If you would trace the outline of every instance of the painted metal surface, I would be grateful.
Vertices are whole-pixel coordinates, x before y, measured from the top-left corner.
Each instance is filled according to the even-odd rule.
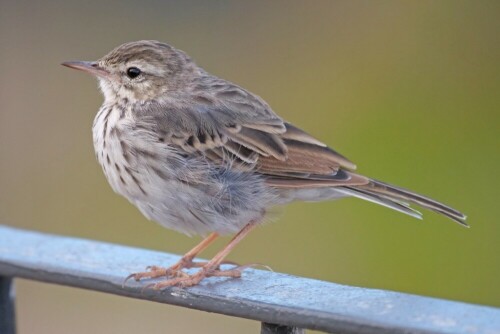
[[[256,320],[271,324],[279,324],[291,327],[314,329],[335,333],[469,333],[500,334],[500,309],[489,307],[388,291],[355,287],[259,270],[246,270],[241,279],[213,278],[206,279],[198,286],[182,289],[176,287],[158,291],[142,288],[152,281],[141,282],[129,281],[122,287],[123,280],[130,273],[144,270],[147,265],[170,265],[180,258],[176,255],[77,238],[58,236],[0,226],[0,276],[18,277],[100,291],[130,297]]]
[[[261,328],[261,334],[304,334],[305,332],[304,330],[296,327],[292,327],[284,325],[279,325],[266,323],[262,323]]]
[[[12,278],[3,276],[0,275],[0,334],[14,334],[16,331],[15,320],[14,289],[13,282]]]

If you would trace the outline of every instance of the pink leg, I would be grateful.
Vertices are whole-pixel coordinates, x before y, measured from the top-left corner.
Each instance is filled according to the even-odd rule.
[[[201,267],[204,263],[196,263],[192,260],[201,252],[205,249],[217,239],[219,235],[217,233],[213,232],[204,239],[197,245],[192,249],[185,254],[177,263],[167,268],[156,266],[149,266],[147,271],[145,272],[134,273],[130,275],[125,279],[124,283],[128,280],[132,278],[137,281],[146,278],[155,278],[165,276],[177,276],[182,275],[180,271],[184,268]]]
[[[251,221],[231,239],[231,241],[207,263],[203,265],[199,271],[195,274],[191,275],[184,274],[180,276],[168,280],[153,284],[150,286],[156,289],[160,289],[171,286],[187,287],[196,285],[206,277],[214,276],[237,277],[241,277],[241,271],[249,266],[244,266],[225,271],[218,270],[219,266],[225,258],[241,240],[243,240],[247,234],[256,227],[259,221]]]

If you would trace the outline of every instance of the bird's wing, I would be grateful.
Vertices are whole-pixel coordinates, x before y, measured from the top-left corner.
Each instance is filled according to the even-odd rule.
[[[204,82],[188,96],[159,102],[150,102],[140,107],[142,111],[135,114],[148,120],[165,143],[179,148],[189,154],[201,154],[217,164],[230,162],[242,168],[251,168],[267,176],[268,183],[277,187],[300,187],[367,184],[367,178],[348,172],[356,168],[353,163],[318,140],[277,116],[263,100],[240,87],[220,79],[213,78],[207,82]]]

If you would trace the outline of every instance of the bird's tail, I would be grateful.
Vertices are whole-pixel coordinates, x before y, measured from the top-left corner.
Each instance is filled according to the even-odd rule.
[[[444,215],[455,221],[463,226],[468,227],[468,225],[465,221],[467,217],[462,213],[452,208],[434,200],[405,189],[387,184],[376,180],[370,179],[369,183],[364,185],[347,186],[337,189],[346,194],[379,204],[417,218],[422,219],[422,214],[410,207],[410,203],[418,205]]]

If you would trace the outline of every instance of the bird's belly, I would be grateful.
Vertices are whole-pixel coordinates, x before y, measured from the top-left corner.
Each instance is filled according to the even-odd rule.
[[[263,180],[258,180],[252,175],[232,175],[227,171],[213,171],[208,165],[200,171],[193,171],[188,164],[183,168],[173,171],[170,166],[163,166],[163,173],[157,173],[160,165],[153,170],[148,166],[139,167],[136,178],[139,182],[143,191],[131,193],[121,193],[126,197],[149,219],[155,221],[168,228],[190,235],[196,234],[203,235],[213,232],[221,234],[233,234],[242,229],[249,221],[261,219],[274,199],[274,195],[264,184]],[[189,174],[196,174],[192,179]]]
[[[271,190],[266,187],[263,181],[256,178],[253,174],[243,175],[225,170],[213,170],[208,165],[201,171],[194,171],[196,175],[192,180],[188,175],[194,172],[188,166],[185,171],[179,170],[170,174],[170,180],[146,171],[147,177],[142,179],[146,193],[130,199],[146,217],[159,223],[164,226],[189,235],[197,234],[204,235],[213,232],[220,234],[232,234],[237,232],[252,220],[260,220],[275,200],[275,196]]]
[[[125,197],[132,203],[149,219],[157,222],[166,227],[189,235],[196,234],[206,235],[211,232],[222,234],[236,233],[251,220],[261,219],[266,210],[276,200],[272,190],[266,187],[262,179],[253,173],[234,171],[228,168],[215,167],[207,163],[206,159],[198,158],[187,159],[168,146],[160,143],[128,136],[118,130],[111,130],[104,143],[103,138],[94,141],[97,157],[107,179],[114,191]]]

